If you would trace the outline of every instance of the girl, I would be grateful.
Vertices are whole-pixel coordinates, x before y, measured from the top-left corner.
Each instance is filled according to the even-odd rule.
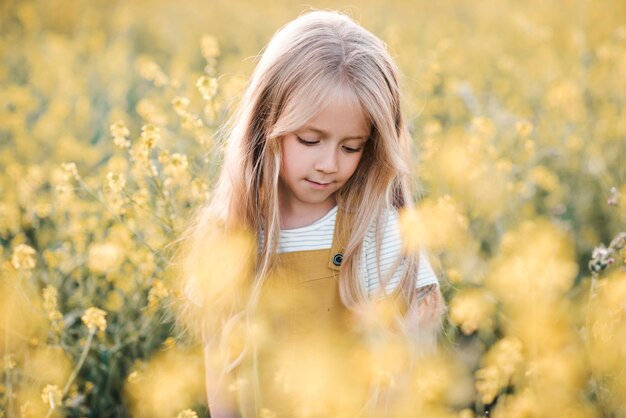
[[[381,417],[381,395],[384,383],[401,382],[393,374],[408,365],[398,359],[413,358],[417,347],[433,346],[445,307],[436,277],[423,254],[403,253],[398,224],[398,211],[411,206],[410,140],[400,106],[399,74],[382,41],[339,12],[315,11],[302,15],[279,30],[267,46],[253,74],[237,110],[229,124],[224,163],[210,203],[199,210],[186,235],[186,295],[203,309],[202,335],[205,352],[207,392],[211,417],[258,416],[357,416],[372,410]]]

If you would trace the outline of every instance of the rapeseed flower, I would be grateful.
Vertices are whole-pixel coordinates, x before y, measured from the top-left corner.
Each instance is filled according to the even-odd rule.
[[[48,384],[43,389],[41,393],[41,398],[44,403],[48,405],[52,409],[61,406],[62,402],[62,393],[60,388],[56,385],[52,385]]]
[[[129,130],[123,121],[119,120],[110,125],[110,133],[113,138],[114,144],[118,147],[123,149],[130,147],[130,142],[128,139],[129,134],[130,134]]]
[[[98,308],[94,307],[91,307],[86,310],[81,319],[90,332],[94,332],[98,329],[102,333],[106,328],[107,324],[106,319],[106,312]]]
[[[205,100],[211,100],[215,95],[217,91],[218,85],[217,79],[212,77],[202,75],[196,82],[196,86],[202,95]]]
[[[489,296],[488,293],[480,289],[468,289],[463,290],[453,297],[450,303],[449,314],[449,319],[451,323],[460,327],[462,332],[467,335],[471,334],[479,329],[485,329],[490,330],[493,326],[493,321],[492,317],[495,312],[495,299]]]
[[[35,249],[25,244],[18,244],[14,249],[11,258],[11,264],[15,269],[20,270],[31,270],[35,268],[36,262],[36,253]]]
[[[175,417],[178,418],[198,418],[198,416],[196,412],[190,409],[187,409],[182,411]]]
[[[210,35],[203,35],[201,39],[201,50],[202,56],[206,59],[211,59],[216,58],[220,55],[220,51],[218,39],[214,36]]]

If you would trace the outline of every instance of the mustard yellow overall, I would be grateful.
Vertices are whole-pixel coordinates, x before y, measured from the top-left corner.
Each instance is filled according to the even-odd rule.
[[[367,388],[358,382],[365,381],[357,376],[362,357],[350,324],[352,315],[340,300],[338,278],[347,234],[343,233],[344,212],[339,209],[331,249],[303,251],[280,254],[274,274],[268,277],[258,306],[256,347],[238,370],[240,410],[244,418],[259,417],[266,418],[327,417],[356,417],[365,400]]]

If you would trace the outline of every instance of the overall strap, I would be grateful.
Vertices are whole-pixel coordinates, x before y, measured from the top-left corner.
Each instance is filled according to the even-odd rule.
[[[348,242],[349,236],[350,221],[351,215],[342,209],[338,208],[332,243],[328,264],[328,268],[336,271],[340,270],[342,264],[346,246]]]

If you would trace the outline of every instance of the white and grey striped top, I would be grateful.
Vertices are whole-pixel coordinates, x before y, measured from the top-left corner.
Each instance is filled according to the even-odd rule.
[[[402,242],[398,224],[398,214],[394,211],[389,211],[382,233],[382,240],[380,250],[380,263],[376,255],[375,232],[374,225],[369,229],[364,239],[361,270],[361,276],[364,280],[363,284],[369,296],[373,296],[380,287],[380,279],[379,270],[383,278],[387,277],[401,255]],[[278,253],[326,249],[331,249],[338,207],[336,205],[323,217],[311,224],[303,227],[281,230],[279,237]],[[423,251],[420,256],[417,284],[418,288],[424,286],[438,283],[437,277]],[[401,263],[387,284],[386,293],[392,292],[398,284],[404,269],[404,263]],[[261,246],[264,238],[261,233]]]

